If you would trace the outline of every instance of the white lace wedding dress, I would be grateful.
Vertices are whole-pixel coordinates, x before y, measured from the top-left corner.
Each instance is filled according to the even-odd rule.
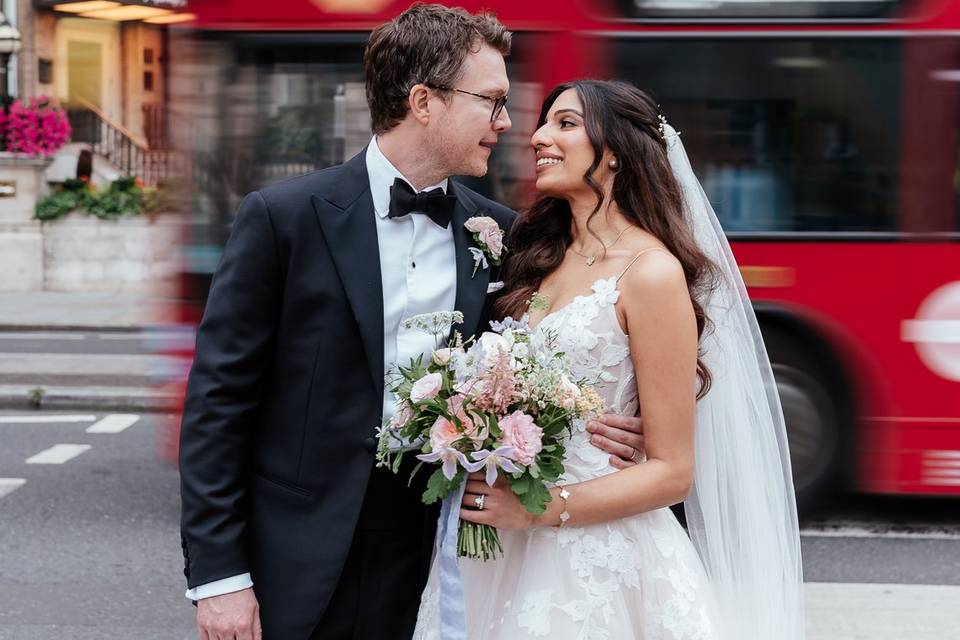
[[[665,508],[624,519],[586,526],[546,527],[520,531],[500,531],[505,553],[501,559],[485,562],[460,559],[465,601],[467,637],[471,640],[514,640],[545,637],[554,640],[717,640],[719,635],[714,628],[714,599],[703,566],[688,536],[669,509]],[[536,329],[555,332],[561,350],[569,356],[574,375],[594,380],[610,412],[633,416],[638,406],[637,387],[627,338],[620,327],[614,305],[619,297],[618,276],[596,281],[590,295],[578,296],[569,304],[547,315]],[[563,484],[573,484],[615,472],[607,454],[592,445],[582,423],[577,425],[568,443]],[[423,595],[414,640],[439,639],[439,598],[436,562]]]

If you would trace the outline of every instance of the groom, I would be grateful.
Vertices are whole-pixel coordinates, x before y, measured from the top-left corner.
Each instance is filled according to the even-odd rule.
[[[512,35],[493,17],[435,5],[417,5],[372,32],[365,54],[366,89],[375,137],[364,151],[344,164],[252,192],[243,200],[213,283],[198,337],[184,410],[181,442],[182,538],[189,597],[198,602],[199,637],[215,640],[407,639],[411,636],[431,557],[436,512],[421,505],[422,484],[407,486],[408,468],[397,475],[374,467],[375,428],[393,413],[393,395],[384,391],[385,370],[433,348],[433,337],[402,328],[401,320],[419,313],[458,309],[465,315],[461,330],[466,336],[485,328],[499,269],[491,264],[474,272],[473,239],[463,225],[472,216],[490,216],[506,231],[517,214],[449,179],[453,175],[484,176],[492,147],[511,124],[505,105],[509,84],[504,63]],[[608,417],[598,445],[627,462],[639,445],[639,419]]]

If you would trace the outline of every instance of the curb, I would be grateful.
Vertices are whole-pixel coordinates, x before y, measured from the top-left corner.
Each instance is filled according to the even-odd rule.
[[[39,386],[0,386],[0,409],[25,410],[88,410],[111,411],[162,412],[176,411],[178,406],[178,398],[173,394],[138,388],[95,389],[62,387],[56,388],[44,388]],[[38,388],[43,390],[39,395],[34,392]]]
[[[79,332],[102,333],[141,333],[147,331],[148,325],[131,325],[127,326],[111,325],[79,325],[57,324],[53,325],[47,324],[0,324],[0,333],[27,332]]]

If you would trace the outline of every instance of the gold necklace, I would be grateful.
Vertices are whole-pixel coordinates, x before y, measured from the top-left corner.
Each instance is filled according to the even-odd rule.
[[[582,257],[585,258],[585,265],[590,268],[596,262],[597,254],[586,255],[576,250],[571,243],[570,248],[573,252]],[[614,246],[626,231],[631,228],[629,224],[628,226],[621,230],[617,237],[608,245],[604,243],[601,238],[600,241],[604,251]]]

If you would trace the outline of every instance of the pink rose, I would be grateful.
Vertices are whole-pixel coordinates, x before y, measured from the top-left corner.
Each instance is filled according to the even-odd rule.
[[[485,244],[494,258],[499,258],[503,249],[503,232],[498,228],[494,229],[485,229],[479,233],[479,240]]]
[[[389,427],[393,430],[399,430],[405,427],[409,421],[413,418],[413,411],[408,403],[403,403],[402,406],[398,406],[390,420]]]
[[[481,233],[486,230],[490,230],[494,229],[499,230],[499,226],[493,218],[486,216],[476,216],[468,219],[464,225],[467,230],[473,233]]]
[[[441,389],[443,384],[443,379],[441,373],[429,373],[415,382],[411,390],[410,397],[410,401],[414,403],[418,403],[424,400],[432,399],[436,397]]]
[[[430,439],[431,447],[434,452],[444,448],[450,447],[461,435],[457,429],[456,425],[451,421],[442,416],[439,416],[432,427],[430,433]]]
[[[535,424],[532,417],[518,410],[498,421],[502,431],[502,442],[504,446],[510,446],[514,448],[516,461],[529,466],[543,447],[542,442],[543,430]]]

